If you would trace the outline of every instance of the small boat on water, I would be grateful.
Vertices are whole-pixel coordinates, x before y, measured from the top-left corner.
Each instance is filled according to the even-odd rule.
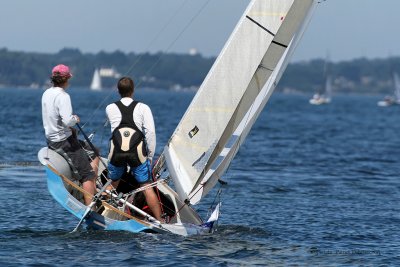
[[[394,105],[400,105],[400,79],[397,73],[395,71],[393,74],[393,78],[394,92],[393,96],[385,96],[385,98],[377,103],[378,106],[382,107],[386,107]]]
[[[328,104],[331,102],[332,94],[332,79],[331,75],[327,74],[329,72],[328,69],[328,60],[326,60],[325,65],[325,75],[323,76],[326,76],[325,83],[324,92],[322,93],[315,93],[311,99],[309,101],[310,104],[315,105]]]
[[[221,204],[216,202],[208,219],[204,222],[194,208],[218,183],[225,184],[221,179],[277,85],[310,19],[317,0],[252,0],[237,25],[175,130],[153,168],[154,182],[147,186],[153,186],[157,193],[167,221],[163,224],[154,218],[143,199],[142,192],[144,188],[131,183],[134,179],[126,177],[114,191],[104,190],[107,179],[106,163],[100,166],[97,179],[98,197],[91,211],[83,203],[83,194],[87,194],[77,182],[73,182],[74,173],[66,160],[56,152],[47,148],[42,148],[38,154],[39,160],[45,167],[49,192],[57,202],[81,221],[91,228],[109,230],[123,230],[133,232],[146,232],[171,233],[184,236],[211,232],[218,218]]]

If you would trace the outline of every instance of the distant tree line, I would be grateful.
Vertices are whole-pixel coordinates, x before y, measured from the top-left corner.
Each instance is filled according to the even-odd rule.
[[[176,85],[187,87],[199,85],[214,61],[214,58],[205,58],[200,55],[159,54],[151,54],[147,53],[141,54],[130,53],[126,54],[120,51],[116,51],[111,53],[101,52],[96,54],[88,53],[82,53],[77,49],[63,49],[55,54],[16,52],[9,51],[6,48],[0,49],[0,86],[28,86],[37,85],[42,86],[48,82],[52,67],[60,63],[65,64],[71,67],[74,77],[73,86],[89,87],[95,68],[109,68],[113,67],[122,75],[130,75],[143,86],[162,88],[169,88]],[[109,87],[115,86],[115,80],[109,79],[105,79],[102,86]]]
[[[128,75],[134,77],[137,84],[141,86],[164,89],[198,87],[204,79],[215,60],[213,57],[207,58],[199,54],[195,55],[166,53],[158,53],[154,54],[146,53],[139,54],[133,53],[114,52],[84,53],[77,49],[65,48],[54,54],[10,51],[3,47],[0,51],[0,87],[10,86],[33,87],[42,87],[48,84],[51,68],[60,63],[71,66],[74,75],[73,86],[86,87],[90,85],[94,70],[98,68],[114,68],[122,75]],[[335,63],[327,62],[323,59],[317,59],[289,64],[278,86],[278,90],[298,92],[313,92],[322,90],[327,75],[331,75],[333,80],[333,90],[341,92],[378,93],[390,93],[392,89],[392,75],[394,71],[400,71],[400,57],[391,57],[393,58],[371,60],[363,58],[349,61]],[[115,87],[115,79],[104,79],[103,87]]]
[[[279,84],[280,89],[302,91],[306,92],[311,91],[321,91],[325,85],[326,76],[331,76],[333,83],[333,91],[344,93],[348,92],[357,93],[391,93],[394,91],[393,86],[393,76],[396,71],[400,74],[400,57],[392,57],[385,59],[369,59],[363,58],[335,63],[327,62],[323,59],[317,59],[309,61],[289,64]]]

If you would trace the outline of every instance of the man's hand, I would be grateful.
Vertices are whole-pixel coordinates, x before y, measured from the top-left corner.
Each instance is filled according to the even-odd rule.
[[[80,119],[78,115],[73,115],[75,118],[78,124],[79,122],[80,124]]]

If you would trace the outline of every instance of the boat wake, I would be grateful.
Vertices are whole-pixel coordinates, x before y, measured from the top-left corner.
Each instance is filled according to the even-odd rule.
[[[37,167],[41,166],[40,162],[39,161],[8,161],[4,162],[0,162],[0,168],[15,167],[16,167],[39,166]]]

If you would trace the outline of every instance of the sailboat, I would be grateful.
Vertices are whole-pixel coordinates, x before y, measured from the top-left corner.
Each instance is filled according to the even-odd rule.
[[[326,76],[324,90],[323,94],[318,92],[313,95],[313,96],[309,101],[310,104],[315,105],[328,104],[331,102],[332,94],[332,77],[329,73],[328,68],[328,60],[326,60],[325,63],[325,75],[323,76]]]
[[[160,194],[160,201],[170,219],[165,223],[157,222],[149,212],[142,209],[136,194],[126,197],[122,191],[116,194],[106,191],[110,198],[116,200],[116,204],[100,200],[96,211],[86,213],[87,207],[81,201],[82,188],[70,180],[73,174],[65,159],[53,151],[43,147],[37,156],[46,169],[49,192],[66,209],[90,227],[108,230],[124,230],[134,232],[166,232],[184,236],[194,234],[207,233],[212,231],[214,223],[218,218],[220,203],[218,203],[208,220],[203,220],[194,208],[215,186],[222,177],[278,83],[310,19],[317,2],[313,0],[252,0],[248,6],[169,140],[153,169],[155,179],[153,184]],[[103,185],[105,181],[101,176],[106,170],[99,168],[99,184]],[[140,192],[141,188],[136,188],[132,192]]]
[[[92,82],[91,81],[90,89],[94,91],[100,91],[102,88],[101,80],[100,71],[96,68],[93,75]]]
[[[383,107],[392,106],[390,105],[400,104],[400,79],[397,73],[395,71],[393,74],[394,96],[386,96],[383,100],[379,101],[378,101],[377,105]]]

